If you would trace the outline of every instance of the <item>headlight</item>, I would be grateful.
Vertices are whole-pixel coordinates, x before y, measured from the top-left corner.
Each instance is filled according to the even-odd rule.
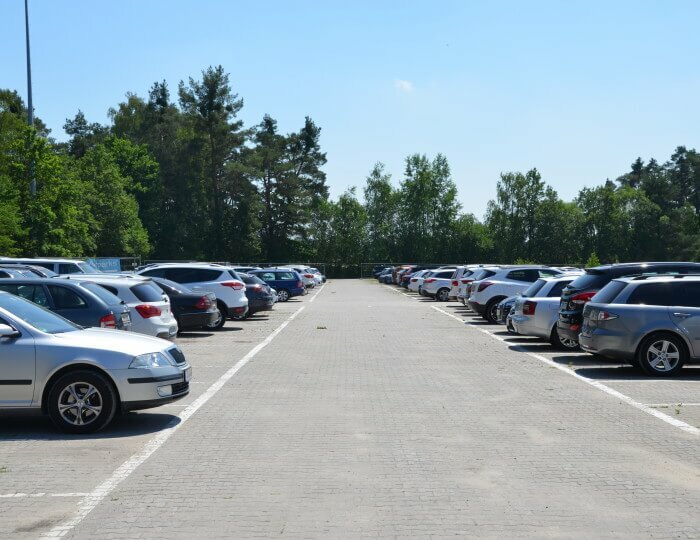
[[[166,367],[176,365],[167,356],[160,352],[155,352],[136,356],[130,364],[129,368],[147,368]]]

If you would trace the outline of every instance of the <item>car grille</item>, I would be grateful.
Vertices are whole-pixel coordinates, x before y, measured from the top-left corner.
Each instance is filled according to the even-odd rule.
[[[180,394],[189,390],[189,382],[179,382],[181,383],[176,383],[172,385],[172,395],[175,395]]]
[[[175,360],[177,364],[182,364],[186,362],[186,359],[184,355],[180,349],[176,347],[174,347],[168,350],[170,354]]]

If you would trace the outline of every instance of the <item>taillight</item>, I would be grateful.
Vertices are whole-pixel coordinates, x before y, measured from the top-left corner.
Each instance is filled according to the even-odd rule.
[[[594,318],[599,322],[602,322],[618,318],[618,315],[603,310],[599,310],[601,311],[598,311]]]
[[[308,279],[312,279],[314,275],[306,273],[308,274],[304,274],[304,278],[305,277]]]
[[[459,285],[459,281],[455,280],[452,281],[452,286],[454,287],[458,287]]]
[[[195,308],[205,310],[210,308],[212,304],[211,300],[206,296],[204,296],[199,299],[195,305]]]
[[[152,305],[144,304],[142,305],[137,305],[135,308],[138,313],[144,318],[149,318],[153,317],[160,316],[162,312],[161,309]]]
[[[463,284],[468,284],[474,281],[471,279],[462,279],[461,282]]]
[[[523,314],[526,315],[534,315],[536,310],[536,307],[537,303],[532,301],[526,301],[523,305]]]
[[[263,285],[259,284],[255,284],[250,288],[255,291],[259,291],[263,289]]]
[[[431,283],[436,281],[436,278],[429,278],[424,281],[425,284]]]
[[[411,278],[411,282],[417,282],[417,278]]]
[[[481,292],[491,285],[493,285],[493,283],[488,281],[483,282],[479,283],[477,290],[477,292]]]
[[[570,300],[571,303],[579,305],[582,305],[590,301],[592,297],[597,293],[595,292],[586,292],[584,293],[580,293],[573,296]]]
[[[225,282],[220,282],[219,285],[232,288],[232,289],[237,290],[242,290],[245,288],[245,284],[243,282],[237,281],[227,281]]]
[[[99,326],[103,328],[116,328],[116,318],[114,314],[110,313],[99,320]]]

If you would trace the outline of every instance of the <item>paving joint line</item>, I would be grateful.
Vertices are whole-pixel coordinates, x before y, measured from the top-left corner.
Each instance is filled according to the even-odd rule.
[[[647,414],[663,421],[687,433],[695,435],[700,435],[700,429],[685,422],[672,417],[638,401],[620,392],[597,381],[585,377],[568,368],[557,363],[545,357],[527,350],[520,345],[516,345],[511,348],[527,355],[561,371],[585,383],[598,389]],[[487,330],[479,327],[468,321],[454,315],[436,306],[430,306],[435,310],[478,330],[501,342],[506,342],[503,338],[494,334]]]

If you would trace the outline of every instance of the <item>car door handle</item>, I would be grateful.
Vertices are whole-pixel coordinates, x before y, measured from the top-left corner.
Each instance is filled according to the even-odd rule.
[[[686,313],[674,312],[673,315],[680,318],[687,318],[691,316],[691,314],[690,313]]]

